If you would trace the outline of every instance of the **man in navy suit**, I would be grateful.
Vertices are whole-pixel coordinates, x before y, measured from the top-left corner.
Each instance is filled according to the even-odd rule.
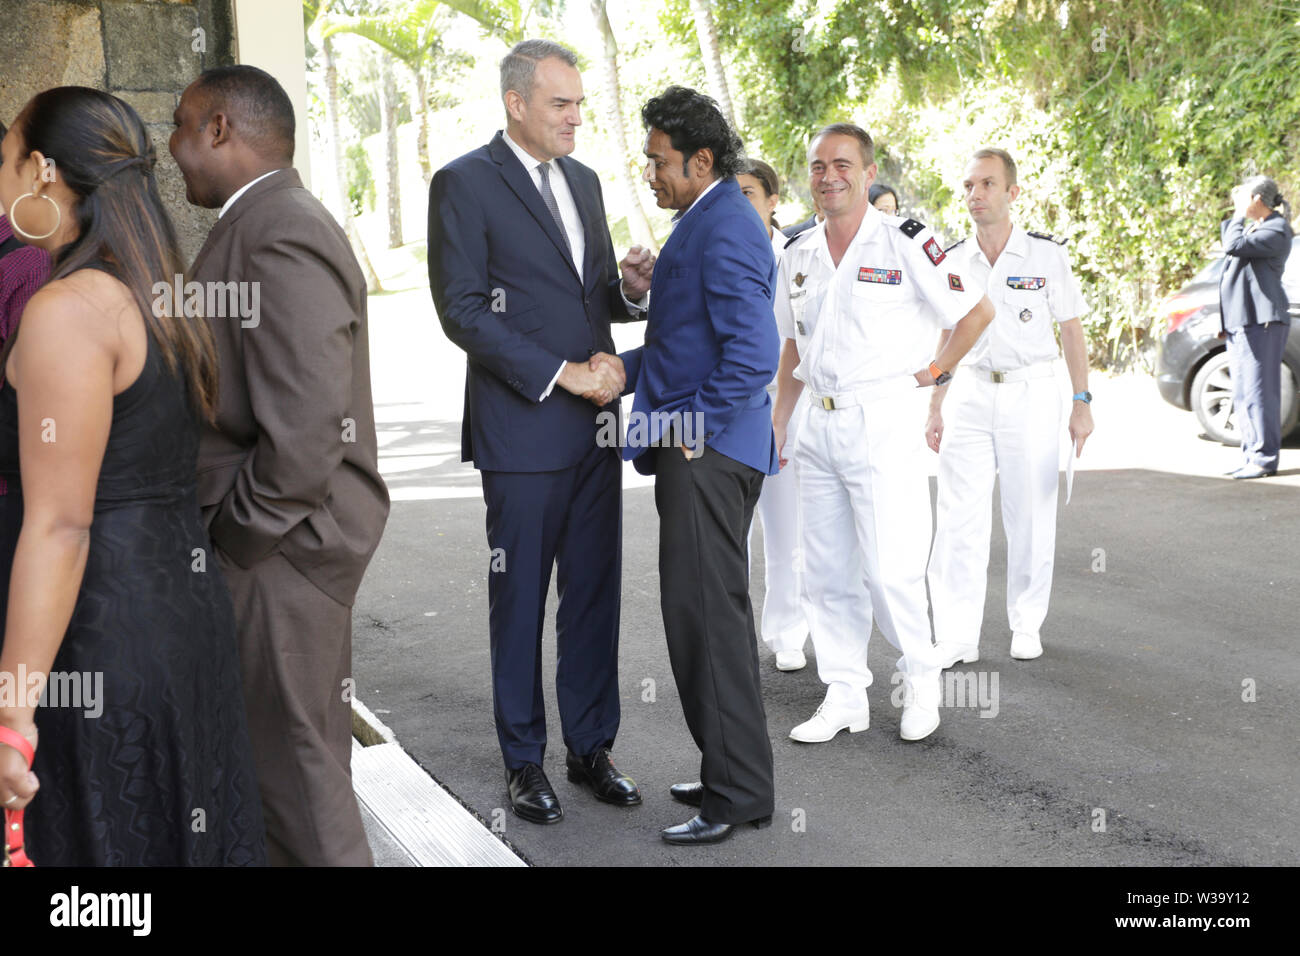
[[[472,461],[481,473],[487,512],[490,635],[495,719],[512,807],[521,818],[538,823],[556,823],[563,810],[542,768],[546,739],[540,644],[552,566],[557,566],[557,692],[569,780],[590,785],[598,799],[624,807],[642,802],[638,788],[609,760],[620,719],[617,673],[621,550],[621,465],[617,448],[598,445],[598,416],[606,405],[614,415],[624,378],[609,324],[642,316],[636,304],[647,292],[654,258],[636,248],[618,264],[607,227],[600,185],[595,171],[569,158],[584,96],[574,54],[549,40],[527,40],[516,45],[501,63],[501,84],[508,122],[489,144],[454,160],[435,173],[430,191],[428,264],[434,300],[444,331],[468,355],[461,460]]]
[[[1290,322],[1288,298],[1281,281],[1294,237],[1289,222],[1289,208],[1272,179],[1256,175],[1232,191],[1236,214],[1220,225],[1225,259],[1220,278],[1220,312],[1223,334],[1227,341],[1236,420],[1245,463],[1229,474],[1236,479],[1252,479],[1271,476],[1277,473],[1281,438],[1281,368]],[[1287,215],[1273,211],[1281,204]]]
[[[636,395],[624,454],[642,474],[655,474],[655,501],[661,524],[659,556],[661,607],[671,664],[689,729],[702,754],[699,783],[675,785],[670,792],[677,799],[700,809],[689,823],[662,831],[665,841],[681,844],[713,843],[728,837],[736,824],[769,824],[774,805],[772,752],[761,698],[757,640],[749,594],[747,535],[764,476],[779,471],[766,387],[776,372],[780,350],[772,304],[776,264],[765,228],[734,177],[743,164],[742,144],[712,100],[687,88],[671,87],[644,105],[646,178],[661,208],[678,209],[673,231],[654,270],[645,345],[623,356],[629,385]]]

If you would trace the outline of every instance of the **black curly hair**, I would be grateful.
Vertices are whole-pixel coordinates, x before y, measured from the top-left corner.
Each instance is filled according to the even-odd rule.
[[[669,87],[660,95],[650,99],[642,108],[641,117],[646,130],[657,129],[668,135],[673,149],[684,154],[683,174],[686,175],[686,162],[700,150],[706,148],[712,150],[714,176],[725,177],[740,173],[745,166],[743,143],[712,98],[689,88],[675,85]]]

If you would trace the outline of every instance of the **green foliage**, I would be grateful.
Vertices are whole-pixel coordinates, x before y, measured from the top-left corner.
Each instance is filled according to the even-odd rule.
[[[344,159],[346,181],[345,185],[350,215],[354,218],[374,209],[376,200],[376,186],[370,168],[366,151],[362,143],[356,142],[346,148]]]
[[[938,0],[714,0],[720,41],[733,59],[732,74],[742,76],[740,108],[749,145],[798,180],[803,178],[803,149],[809,132],[830,119],[850,118],[869,128],[878,141],[880,166],[895,178],[906,205],[953,239],[971,230],[958,189],[966,158],[979,145],[1001,145],[1017,157],[1024,191],[1016,215],[1025,226],[1066,236],[1093,311],[1087,323],[1097,359],[1130,358],[1143,341],[1160,300],[1188,279],[1218,242],[1218,222],[1229,210],[1228,189],[1247,174],[1267,172],[1289,196],[1300,183],[1300,22],[1295,9],[1264,0],[1081,2]]]

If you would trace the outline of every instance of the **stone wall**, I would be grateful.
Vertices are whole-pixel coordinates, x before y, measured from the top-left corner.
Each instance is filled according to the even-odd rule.
[[[149,128],[158,157],[157,176],[160,191],[177,228],[187,261],[192,261],[217,214],[191,206],[185,199],[184,183],[166,147],[172,128],[172,115],[182,90],[204,69],[236,62],[231,0],[0,0],[0,120],[10,124],[25,103],[37,92],[58,85],[81,85],[107,90],[133,105]]]

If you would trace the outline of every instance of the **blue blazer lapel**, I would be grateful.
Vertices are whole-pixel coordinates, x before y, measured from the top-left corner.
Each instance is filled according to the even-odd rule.
[[[577,272],[567,243],[542,199],[538,189],[527,172],[504,140],[502,133],[498,132],[489,145],[489,153],[499,168],[504,181],[547,234],[576,280]]]

